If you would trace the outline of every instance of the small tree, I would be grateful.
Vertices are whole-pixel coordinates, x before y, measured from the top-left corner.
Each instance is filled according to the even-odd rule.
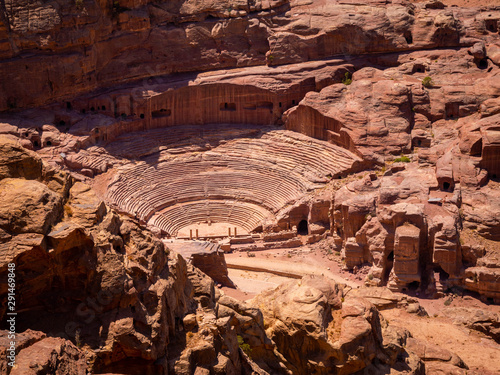
[[[243,351],[243,352],[249,356],[251,355],[252,350],[249,344],[245,343],[243,337],[239,335],[237,335],[237,339],[239,346]]]
[[[428,88],[433,86],[433,82],[431,77],[427,76],[423,78],[422,83],[423,86]]]
[[[350,74],[349,72],[345,72],[344,77],[342,79],[342,83],[345,85],[350,85],[352,83],[352,79]]]

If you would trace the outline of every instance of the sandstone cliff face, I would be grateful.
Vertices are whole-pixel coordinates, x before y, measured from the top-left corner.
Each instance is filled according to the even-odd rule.
[[[153,1],[123,1],[68,0],[61,2],[6,1],[2,6],[0,29],[0,71],[3,77],[0,109],[23,108],[72,97],[78,92],[83,92],[123,82],[173,73],[269,64],[276,65],[321,59],[340,54],[349,54],[403,51],[417,49],[472,45],[480,38],[490,42],[489,34],[497,31],[498,12],[493,10],[434,9],[399,1],[355,3],[316,3],[304,4],[287,0],[239,2],[203,2],[181,1],[161,3]],[[25,85],[18,81],[20,77],[31,84]]]

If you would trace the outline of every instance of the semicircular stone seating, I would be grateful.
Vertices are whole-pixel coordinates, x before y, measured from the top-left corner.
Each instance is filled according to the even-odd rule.
[[[359,158],[343,148],[286,130],[272,130],[252,138],[244,137],[225,140],[203,152],[185,152],[178,155],[162,158],[156,155],[156,162],[142,161],[119,167],[114,179],[108,187],[106,199],[109,204],[133,215],[175,237],[181,229],[202,222],[225,223],[243,228],[249,232],[267,223],[273,223],[278,213],[294,203],[308,192],[322,186],[332,178],[352,168]],[[162,136],[164,144],[175,146],[175,140],[167,139],[164,133],[155,132],[154,137]],[[137,138],[148,144],[152,143],[147,134]]]

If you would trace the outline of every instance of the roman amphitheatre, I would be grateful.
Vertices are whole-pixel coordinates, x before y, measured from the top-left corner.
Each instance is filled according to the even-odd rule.
[[[196,374],[340,374],[498,374],[500,370],[500,7],[495,0],[248,0],[202,1],[117,0],[0,1],[0,258],[1,289],[0,374]]]

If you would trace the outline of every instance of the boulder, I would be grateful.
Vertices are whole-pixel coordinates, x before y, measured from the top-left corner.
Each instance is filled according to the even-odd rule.
[[[12,234],[35,233],[42,234],[47,232],[49,228],[57,222],[62,217],[63,200],[62,196],[50,190],[47,186],[40,182],[33,180],[6,178],[0,181],[0,198],[5,203],[0,206],[0,228]]]
[[[37,154],[22,147],[19,140],[14,137],[2,134],[0,137],[0,179],[9,178],[41,179],[42,173],[42,162],[40,158]]]

